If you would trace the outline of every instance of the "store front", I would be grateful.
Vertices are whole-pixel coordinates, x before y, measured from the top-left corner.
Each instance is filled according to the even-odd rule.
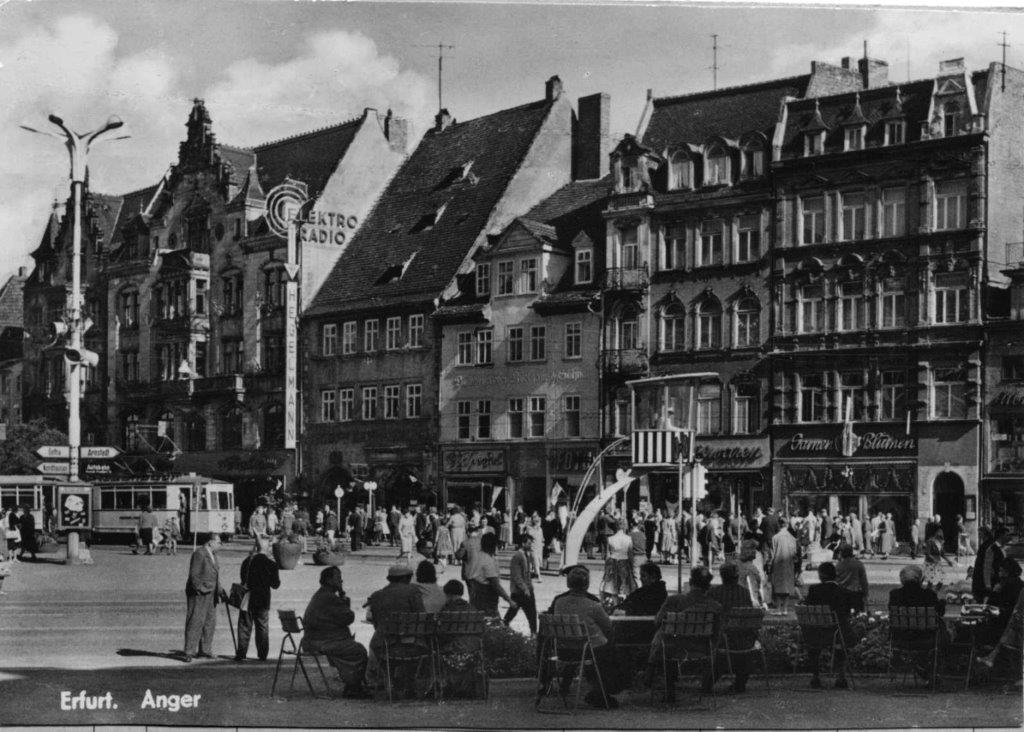
[[[851,434],[843,424],[775,427],[773,439],[774,451],[773,480],[775,488],[773,505],[785,507],[790,514],[801,516],[824,509],[831,515],[855,512],[862,518],[878,512],[892,514],[898,541],[909,541],[911,523],[917,517],[918,439],[897,428],[872,425],[855,425]]]
[[[980,447],[979,422],[959,421],[922,423],[918,430],[918,463],[917,490],[918,516],[925,517],[939,515],[947,552],[955,552],[957,543],[957,516],[963,516],[965,530],[972,543],[977,544],[979,523]]]
[[[986,468],[982,484],[981,519],[982,523],[989,526],[999,523],[1009,528],[1012,533],[1018,536],[1024,536],[1024,444],[1024,389],[1005,386],[996,392],[988,408]]]

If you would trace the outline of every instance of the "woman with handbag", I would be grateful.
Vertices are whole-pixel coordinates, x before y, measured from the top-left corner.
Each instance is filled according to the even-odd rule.
[[[271,602],[271,590],[281,587],[278,565],[269,557],[270,543],[265,537],[257,538],[252,554],[244,560],[241,567],[242,586],[232,586],[232,596],[242,593],[238,603],[239,614],[237,647],[234,660],[241,662],[245,660],[253,627],[256,631],[255,644],[258,657],[261,661],[266,660],[269,654],[269,610]]]

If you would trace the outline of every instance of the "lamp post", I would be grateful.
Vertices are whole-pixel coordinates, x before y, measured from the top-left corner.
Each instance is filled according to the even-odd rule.
[[[66,309],[66,319],[68,335],[68,346],[65,351],[67,374],[69,408],[68,413],[69,481],[79,481],[79,450],[81,442],[80,403],[81,399],[81,365],[96,366],[97,356],[83,349],[83,339],[85,324],[82,314],[81,252],[81,223],[82,193],[87,172],[87,159],[91,144],[104,134],[123,126],[123,121],[112,115],[102,127],[86,133],[78,133],[69,128],[60,117],[50,113],[47,120],[60,129],[60,133],[37,129],[24,125],[20,125],[25,130],[62,139],[70,157],[70,175],[73,203],[73,221],[71,291]],[[78,532],[71,532],[68,537],[68,562],[72,561],[78,556]],[[128,136],[122,136],[114,139],[123,139]]]

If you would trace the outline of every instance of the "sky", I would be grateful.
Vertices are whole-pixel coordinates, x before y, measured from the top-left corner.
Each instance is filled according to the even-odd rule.
[[[20,123],[45,128],[47,113],[55,112],[77,130],[92,130],[116,113],[132,138],[95,145],[90,155],[90,183],[94,192],[123,193],[156,183],[175,159],[193,97],[205,98],[218,141],[245,147],[348,120],[366,108],[392,109],[422,134],[436,113],[438,44],[454,47],[444,49],[443,103],[459,121],[542,98],[545,80],[556,73],[572,98],[607,91],[611,98],[613,136],[635,131],[649,88],[660,97],[712,88],[712,34],[718,34],[718,86],[730,86],[808,72],[812,59],[838,63],[843,56],[859,57],[866,40],[870,57],[888,60],[892,81],[933,76],[940,60],[961,57],[975,70],[1001,58],[1002,31],[1007,33],[1007,63],[1024,69],[1024,15],[1015,11],[702,5],[568,4],[311,2],[278,0],[0,0],[0,269],[1,278],[30,263],[55,199],[67,199],[69,163],[59,140],[22,131]]]

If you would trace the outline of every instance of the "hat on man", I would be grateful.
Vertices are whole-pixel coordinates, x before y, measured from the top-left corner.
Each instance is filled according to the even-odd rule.
[[[411,567],[406,564],[396,564],[389,567],[387,574],[388,579],[408,576],[412,576],[414,573]]]

